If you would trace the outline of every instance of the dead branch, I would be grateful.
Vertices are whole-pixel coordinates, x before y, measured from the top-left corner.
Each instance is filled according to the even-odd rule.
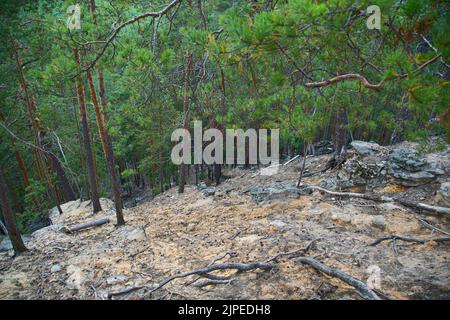
[[[105,41],[103,46],[101,50],[97,55],[93,61],[82,71],[86,71],[94,67],[95,65],[105,52],[107,48],[123,28],[142,19],[149,17],[158,18],[166,14],[176,5],[182,1],[180,0],[174,0],[161,10],[154,12],[148,12],[134,17],[118,26],[118,27],[114,29],[108,39]],[[86,44],[91,44],[90,42]]]
[[[422,225],[427,228],[435,232],[435,231],[443,234],[448,235],[450,236],[450,233],[436,227],[432,225],[427,221],[425,219],[417,218]]]
[[[310,82],[305,84],[305,88],[320,88],[328,86],[339,82],[346,81],[351,80],[349,81],[355,80],[360,81],[363,86],[370,89],[378,90],[384,86],[386,80],[391,80],[386,78],[380,81],[379,83],[375,84],[370,83],[365,77],[359,74],[353,73],[348,74],[339,75],[330,79],[322,81],[316,82]],[[422,70],[429,65],[435,62],[436,60],[442,56],[439,54],[421,65],[414,71],[417,72]],[[402,74],[397,77],[397,79],[403,79],[407,77],[407,74]]]
[[[340,75],[330,79],[318,82],[310,82],[305,84],[305,87],[310,88],[319,88],[331,85],[340,82],[350,80],[357,80],[361,82],[364,87],[371,89],[378,90],[383,86],[385,81],[384,79],[377,84],[372,84],[363,76],[359,74],[347,74],[343,75]]]
[[[226,280],[221,280],[217,279],[219,280],[207,280],[195,285],[193,287],[200,288],[210,285],[219,284],[230,284],[234,281],[236,280],[232,279]]]
[[[123,288],[113,292],[107,292],[105,295],[106,298],[111,298],[112,296],[116,296],[125,294],[145,288],[150,290],[149,292],[150,294],[161,288],[170,282],[176,279],[183,278],[193,275],[199,275],[214,281],[232,281],[224,277],[215,276],[208,273],[213,271],[222,270],[226,270],[231,269],[241,271],[239,272],[254,270],[254,269],[271,270],[277,267],[273,264],[264,262],[254,262],[252,263],[229,263],[213,264],[203,268],[190,271],[173,275],[165,279],[156,286],[157,287],[152,288],[148,285],[139,285],[139,286]]]
[[[223,270],[232,269],[237,270],[242,272],[257,269],[267,270],[271,270],[275,268],[275,265],[269,263],[263,262],[255,262],[251,263],[227,263],[215,264],[199,269],[183,273],[173,275],[169,277],[164,280],[156,287],[150,290],[150,294],[166,285],[168,283],[176,279],[185,277],[196,274],[199,275],[204,275],[210,272],[218,270]]]
[[[282,252],[277,254],[270,258],[265,261],[266,262],[276,261],[279,258],[283,256],[292,256],[301,253],[303,254],[307,252],[311,249],[315,242],[319,240],[320,239],[315,239],[311,241],[310,241],[306,247],[294,250],[287,252]]]
[[[423,203],[406,201],[406,200],[395,199],[391,197],[383,196],[378,196],[359,193],[347,192],[339,192],[328,190],[318,186],[307,186],[303,188],[309,189],[318,190],[331,195],[346,197],[350,197],[359,198],[381,202],[397,202],[401,205],[420,210],[447,215],[450,215],[450,208],[429,205]]]
[[[62,230],[67,233],[73,233],[82,230],[87,229],[93,227],[99,226],[109,222],[111,220],[110,219],[106,217],[107,218],[102,218],[84,223],[77,224],[69,227],[67,226],[63,227]]]
[[[317,270],[330,276],[335,277],[356,288],[361,295],[366,299],[371,300],[381,300],[379,296],[363,282],[337,269],[333,269],[321,263],[315,259],[310,257],[299,257],[292,260],[297,261],[301,263],[310,265]]]
[[[370,246],[375,246],[384,241],[389,240],[400,240],[408,242],[413,242],[417,243],[424,244],[431,241],[438,242],[443,242],[450,241],[450,237],[438,238],[427,240],[419,239],[405,236],[395,235],[390,235],[381,238],[370,244]]]

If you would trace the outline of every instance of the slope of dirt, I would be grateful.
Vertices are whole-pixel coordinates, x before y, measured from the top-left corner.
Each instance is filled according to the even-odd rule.
[[[367,200],[330,197],[317,192],[296,197],[285,196],[256,203],[251,195],[252,188],[270,186],[276,183],[296,183],[300,164],[294,161],[272,176],[260,176],[257,170],[232,170],[226,173],[232,177],[216,188],[214,195],[207,196],[193,186],[188,186],[184,194],[178,195],[174,188],[151,200],[124,211],[127,225],[118,229],[114,225],[113,203],[106,199],[101,200],[104,211],[93,216],[89,203],[72,202],[63,205],[63,215],[52,214],[53,225],[35,232],[27,243],[31,251],[12,260],[12,251],[0,253],[0,299],[102,299],[106,292],[143,284],[155,285],[170,275],[203,267],[213,262],[246,262],[263,261],[278,253],[306,247],[312,240],[316,240],[307,254],[327,265],[341,270],[365,282],[369,276],[368,269],[379,268],[382,292],[395,299],[431,299],[450,298],[450,259],[448,243],[429,242],[421,244],[398,241],[385,241],[376,246],[368,246],[375,240],[391,233],[423,239],[431,239],[442,235],[424,227],[417,218],[426,218],[429,223],[443,230],[449,230],[446,217],[418,213],[408,208],[392,203],[377,203]],[[187,284],[194,276],[173,281],[151,295],[146,288],[112,298],[115,299],[361,299],[354,289],[337,279],[328,277],[307,266],[299,264],[286,257],[279,260],[277,269],[269,272],[252,271],[235,274],[230,284],[209,286],[198,288]],[[403,188],[389,182],[375,191],[388,195],[403,193],[408,196],[432,204],[437,186],[432,184],[415,188]],[[87,221],[109,215],[111,223],[70,235],[59,230],[63,226]],[[314,186],[337,173],[333,170],[305,178],[303,183]],[[307,167],[312,171],[321,169],[331,156],[325,155],[308,159]],[[231,270],[214,274],[231,275]]]

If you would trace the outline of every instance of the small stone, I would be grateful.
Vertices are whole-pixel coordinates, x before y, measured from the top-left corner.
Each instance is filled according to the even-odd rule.
[[[195,230],[196,224],[194,223],[190,223],[189,225],[188,223],[187,230],[187,231],[191,232]]]
[[[373,226],[382,230],[384,230],[386,227],[386,223],[384,217],[381,215],[377,215],[373,217],[372,222],[372,226]]]
[[[112,276],[106,279],[106,283],[109,285],[114,285],[126,282],[128,279],[128,277],[124,275],[115,275],[117,276]]]
[[[52,265],[52,266],[50,270],[51,273],[55,273],[61,271],[62,268],[60,264],[56,264]]]

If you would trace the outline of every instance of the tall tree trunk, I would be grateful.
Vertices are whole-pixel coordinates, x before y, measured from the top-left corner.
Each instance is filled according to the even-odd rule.
[[[64,198],[67,201],[72,201],[76,199],[75,193],[74,192],[68,180],[64,170],[59,160],[54,154],[50,153],[49,155],[52,165],[53,168],[56,173],[62,189],[63,190]]]
[[[192,62],[192,53],[188,53],[187,56],[186,68],[185,73],[184,90],[183,109],[184,113],[183,126],[184,129],[189,130],[189,116],[190,94],[191,94],[190,90],[191,84]],[[179,178],[178,193],[183,193],[186,181],[187,164],[182,163],[179,168]]]
[[[48,196],[53,199],[60,213],[62,212],[59,205],[60,203],[57,196],[57,192],[53,185],[46,161],[46,154],[41,149],[44,149],[42,143],[42,139],[48,130],[41,127],[40,120],[38,116],[35,99],[30,90],[28,82],[25,76],[23,63],[19,53],[20,47],[18,42],[14,42],[14,56],[17,66],[19,74],[19,83],[24,95],[28,115],[34,138],[34,144],[40,148],[40,149],[34,149],[32,152],[35,164],[37,176],[43,181],[47,183],[48,187],[46,191]]]
[[[346,109],[344,106],[340,106],[337,108],[336,115],[336,123],[334,139],[334,146],[336,155],[340,155],[344,150],[344,148],[347,142],[347,120]]]
[[[159,109],[159,182],[160,192],[163,193],[164,191],[164,168],[163,149],[163,136],[162,115],[162,109],[160,104]]]
[[[28,251],[24,244],[21,237],[20,232],[17,226],[15,217],[13,213],[8,200],[7,187],[5,179],[1,168],[0,171],[0,203],[7,231],[12,244],[14,250],[16,254],[19,254]]]
[[[112,144],[110,136],[105,126],[108,120],[107,113],[107,103],[105,90],[103,70],[99,67],[97,67],[97,73],[99,92],[101,102],[103,118],[103,120],[99,110],[98,101],[90,70],[88,70],[88,79],[91,91],[92,98],[96,114],[97,122],[107,163],[108,170],[110,174],[113,193],[116,213],[117,225],[119,226],[125,224],[122,208],[121,189],[120,181],[115,166],[115,158]],[[95,0],[90,0],[90,8],[94,24],[97,25]]]
[[[83,139],[86,151],[86,155],[87,171],[89,182],[90,188],[91,198],[93,205],[93,209],[94,213],[98,212],[102,210],[100,203],[99,196],[98,185],[96,177],[97,174],[94,162],[94,156],[91,143],[88,123],[87,118],[85,102],[85,96],[84,87],[82,83],[82,77],[80,72],[77,77],[77,94],[79,103],[80,119],[82,130]],[[77,64],[79,70],[81,73],[81,67],[79,53],[77,48],[74,48],[73,51],[74,58]]]

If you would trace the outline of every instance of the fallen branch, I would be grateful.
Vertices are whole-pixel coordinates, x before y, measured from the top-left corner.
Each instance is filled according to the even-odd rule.
[[[87,229],[93,227],[99,226],[109,222],[111,220],[108,218],[101,218],[96,220],[95,220],[84,223],[77,224],[70,227],[66,226],[62,228],[64,232],[69,233],[73,233],[82,230]]]
[[[292,256],[301,253],[303,254],[309,251],[312,247],[315,242],[319,240],[320,239],[315,239],[311,241],[310,241],[306,247],[294,250],[287,252],[283,252],[279,253],[268,259],[264,262],[270,262],[276,260],[281,257],[284,256]]]
[[[253,263],[227,263],[215,264],[199,269],[183,273],[173,275],[169,277],[162,281],[159,285],[152,289],[149,293],[152,293],[166,285],[168,283],[176,279],[185,277],[196,274],[199,275],[203,275],[207,274],[212,271],[221,270],[234,269],[240,271],[247,271],[255,269],[272,270],[276,266],[270,263],[262,262],[255,262]]]
[[[161,288],[170,282],[176,279],[183,278],[193,275],[199,275],[206,278],[212,280],[217,283],[225,283],[225,281],[231,282],[232,280],[225,277],[222,277],[209,274],[210,272],[220,270],[226,270],[231,269],[241,271],[239,272],[254,270],[254,269],[271,270],[277,267],[273,264],[264,262],[255,262],[251,263],[225,263],[208,265],[207,267],[173,275],[165,279],[156,286],[157,287],[152,288],[148,285],[142,285],[120,289],[117,291],[109,292],[105,293],[104,298],[111,298],[112,296],[116,296],[130,293],[137,290],[144,289],[142,288],[150,289],[150,294]]]
[[[438,238],[427,240],[419,239],[405,236],[395,235],[390,235],[381,238],[370,244],[370,246],[375,246],[384,241],[391,240],[400,240],[408,242],[413,242],[417,243],[424,244],[431,241],[438,242],[443,242],[450,241],[450,237]]]
[[[218,279],[214,280],[207,280],[195,285],[193,287],[200,288],[210,285],[221,284],[231,284],[234,280],[235,279],[231,279],[225,280]]]
[[[427,221],[424,219],[422,219],[418,218],[419,222],[425,227],[433,231],[433,232],[435,231],[443,234],[448,235],[450,236],[450,233],[436,227],[432,225]]]
[[[337,269],[333,269],[321,263],[314,258],[306,257],[299,257],[292,260],[297,261],[302,263],[310,265],[317,270],[330,276],[335,277],[356,288],[361,295],[366,299],[371,300],[381,300],[379,296],[363,282]]]
[[[427,204],[402,200],[398,200],[391,197],[370,195],[360,193],[346,192],[339,192],[328,190],[318,186],[305,186],[304,189],[311,189],[321,191],[328,194],[337,196],[348,197],[360,198],[370,200],[381,202],[397,202],[400,204],[408,207],[440,214],[450,215],[450,208],[429,205]]]

